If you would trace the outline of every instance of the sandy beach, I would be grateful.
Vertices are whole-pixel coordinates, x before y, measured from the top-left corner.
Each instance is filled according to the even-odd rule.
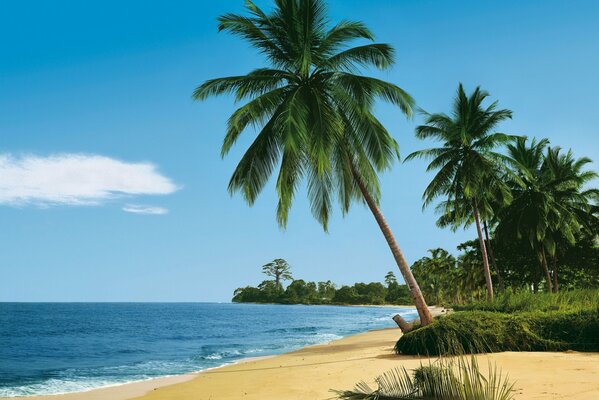
[[[414,368],[429,360],[410,356],[397,356],[392,353],[392,346],[401,333],[398,329],[384,329],[365,333],[345,338],[326,344],[307,347],[297,351],[277,356],[250,360],[197,374],[165,378],[95,390],[89,392],[28,398],[39,400],[98,400],[103,399],[120,400],[133,399],[156,400],[235,400],[293,399],[302,400],[329,399],[334,396],[329,389],[348,389],[361,380],[371,381],[377,375],[395,367]],[[570,352],[562,353],[523,353],[508,352],[477,356],[484,371],[489,361],[497,365],[515,381],[516,399],[599,399],[599,354]]]

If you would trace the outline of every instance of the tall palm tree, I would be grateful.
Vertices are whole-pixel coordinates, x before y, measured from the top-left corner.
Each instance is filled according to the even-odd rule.
[[[489,197],[489,193],[493,193],[505,203],[510,201],[509,190],[499,177],[503,156],[493,150],[512,141],[514,137],[493,131],[498,124],[512,116],[511,110],[503,109],[497,110],[497,101],[484,109],[482,103],[490,95],[478,87],[468,97],[460,83],[454,103],[452,116],[441,114],[426,114],[425,124],[416,128],[416,136],[421,139],[433,138],[443,142],[443,146],[414,152],[406,159],[421,158],[431,159],[426,171],[439,170],[423,194],[424,208],[440,196],[447,200],[442,203],[447,212],[454,212],[454,222],[468,224],[473,220],[476,225],[481,251],[488,296],[493,298],[493,289],[485,242],[482,231],[481,218],[492,213]]]
[[[575,244],[581,230],[588,232],[592,230],[593,221],[596,217],[592,213],[593,199],[597,197],[599,190],[592,188],[586,188],[587,184],[599,176],[595,171],[584,170],[585,166],[592,162],[588,157],[576,159],[571,150],[563,154],[561,147],[547,148],[542,167],[542,176],[557,206],[552,212],[558,214],[555,218],[558,223],[549,227],[548,252],[552,258],[552,288],[553,292],[558,292],[557,261],[558,247],[564,249]]]
[[[563,246],[575,244],[576,237],[585,227],[590,229],[593,222],[591,199],[598,192],[594,189],[584,189],[585,185],[597,176],[596,172],[582,170],[591,161],[587,158],[575,159],[571,152],[562,155],[560,148],[548,148],[549,142],[546,138],[541,140],[531,139],[529,146],[526,138],[519,138],[515,144],[508,145],[510,162],[514,169],[510,182],[513,188],[514,200],[502,213],[498,231],[503,237],[515,235],[519,238],[526,237],[537,255],[544,274],[548,291],[552,292],[557,283],[556,266],[554,262],[555,278],[551,278],[547,257],[551,255],[555,259],[558,242]]]
[[[313,214],[326,231],[336,193],[344,215],[353,201],[365,202],[372,212],[389,245],[414,301],[423,324],[431,323],[432,318],[407,262],[378,206],[380,195],[377,173],[389,169],[398,155],[398,144],[373,113],[373,103],[379,98],[399,107],[404,114],[411,117],[414,101],[405,91],[393,84],[357,73],[362,67],[389,68],[394,62],[394,50],[390,45],[373,43],[350,47],[358,39],[375,40],[371,31],[361,22],[343,21],[330,28],[323,0],[275,0],[275,8],[268,14],[248,0],[245,6],[249,16],[226,14],[219,18],[219,29],[241,37],[266,57],[269,65],[244,75],[209,80],[198,87],[192,96],[198,101],[211,96],[232,93],[238,101],[248,100],[230,116],[221,154],[226,155],[243,131],[250,126],[257,128],[257,135],[241,159],[229,182],[229,193],[240,192],[251,206],[278,166],[276,190],[278,196],[277,219],[280,226],[285,227],[295,193],[304,178],[307,182],[307,191]]]

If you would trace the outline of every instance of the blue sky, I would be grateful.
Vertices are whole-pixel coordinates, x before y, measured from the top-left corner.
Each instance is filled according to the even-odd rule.
[[[252,135],[250,131],[223,161],[219,155],[226,119],[236,107],[231,98],[220,98],[201,103],[191,102],[191,91],[206,79],[243,73],[264,64],[241,40],[216,32],[216,17],[226,12],[241,10],[242,0],[157,2],[82,1],[0,1],[0,172],[0,301],[228,301],[234,288],[261,281],[260,265],[280,256],[291,262],[295,276],[310,280],[332,280],[341,284],[382,279],[387,270],[395,270],[391,255],[369,211],[357,204],[345,219],[337,211],[327,235],[312,218],[303,192],[298,194],[286,232],[277,227],[274,213],[276,202],[272,183],[267,187],[253,208],[225,191],[229,176]],[[595,117],[599,111],[599,25],[599,3],[593,0],[569,2],[548,0],[454,1],[410,0],[330,0],[331,17],[364,20],[381,40],[397,47],[398,65],[378,76],[401,85],[415,97],[420,107],[432,112],[447,111],[459,81],[469,90],[480,84],[503,106],[514,110],[514,119],[500,127],[503,132],[550,138],[553,144],[573,149],[576,155],[599,159]],[[435,228],[433,210],[421,211],[421,194],[430,177],[421,162],[399,164],[382,178],[382,207],[409,261],[422,257],[428,248],[441,247],[453,250],[458,243],[475,236],[473,230],[455,233]],[[413,131],[420,118],[407,122],[398,111],[382,104],[376,108],[381,119],[400,142],[402,155],[431,144],[415,140]],[[127,193],[126,197],[110,195],[115,188]]]

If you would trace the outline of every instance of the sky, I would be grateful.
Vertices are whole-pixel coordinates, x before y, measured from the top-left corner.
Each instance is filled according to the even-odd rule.
[[[224,13],[242,11],[243,0],[135,1],[0,1],[0,297],[0,301],[229,301],[235,288],[261,282],[260,266],[277,257],[289,260],[295,278],[351,284],[357,281],[381,281],[388,270],[396,271],[392,256],[370,212],[363,205],[355,204],[345,218],[336,210],[327,234],[312,217],[303,190],[298,193],[286,231],[278,228],[275,217],[276,198],[271,181],[252,208],[227,192],[228,178],[254,133],[249,130],[224,160],[219,155],[227,118],[237,108],[231,96],[198,103],[191,100],[192,90],[207,79],[244,73],[265,65],[263,59],[239,39],[216,31],[216,18]],[[459,81],[470,91],[480,84],[501,106],[513,110],[514,119],[498,127],[501,132],[549,138],[554,145],[573,149],[575,155],[599,160],[599,140],[595,120],[599,110],[599,3],[594,0],[491,0],[487,1],[379,0],[329,0],[331,20],[360,19],[374,31],[378,41],[395,45],[398,63],[393,69],[372,74],[400,85],[415,98],[420,108],[432,112],[448,112]],[[409,263],[425,255],[428,249],[442,247],[454,252],[457,244],[475,237],[474,228],[456,232],[436,228],[433,209],[422,210],[421,195],[432,175],[425,172],[425,162],[398,163],[382,177],[382,208]],[[395,108],[379,103],[375,112],[398,141],[403,155],[436,144],[415,139],[414,128],[423,118],[408,120]],[[256,2],[268,9],[269,0]]]

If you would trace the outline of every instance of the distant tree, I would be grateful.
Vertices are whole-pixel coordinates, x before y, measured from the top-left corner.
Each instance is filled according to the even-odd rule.
[[[389,287],[390,287],[395,284],[395,285],[397,284],[397,280],[393,272],[391,271],[389,271],[385,276],[384,280],[388,288]]]
[[[412,304],[412,300],[407,285],[403,284],[401,285],[396,283],[387,288],[387,294],[385,298],[386,303],[392,304],[407,305]]]
[[[343,286],[337,290],[333,299],[333,302],[337,303],[346,304],[356,304],[358,296],[356,292],[355,288],[348,286]]]
[[[318,294],[321,300],[324,301],[331,301],[335,295],[336,289],[336,285],[332,282],[329,280],[325,282],[319,282],[318,285]]]
[[[428,302],[435,304],[440,304],[449,294],[453,285],[453,277],[456,267],[456,259],[444,249],[438,248],[429,250],[430,257],[424,257],[416,261],[412,266],[413,273],[421,284],[421,288]]]
[[[354,287],[357,294],[357,299],[359,304],[384,304],[387,291],[385,287],[379,282],[372,282],[367,284],[365,283],[356,283]]]
[[[316,284],[313,282],[306,282],[300,279],[298,280],[294,280],[287,288],[284,295],[286,302],[293,304],[303,303],[304,304],[309,304],[318,303],[318,293]]]
[[[282,290],[281,280],[293,280],[290,270],[290,265],[283,259],[276,259],[271,262],[267,264],[265,264],[262,268],[263,273],[274,278],[276,290]]]

